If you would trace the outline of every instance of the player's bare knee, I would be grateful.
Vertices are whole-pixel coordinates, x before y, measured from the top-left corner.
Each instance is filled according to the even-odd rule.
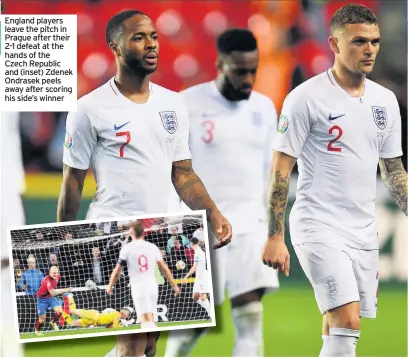
[[[195,301],[197,301],[199,298],[200,297],[198,293],[193,293],[192,295],[192,299]]]
[[[262,298],[265,292],[265,288],[261,288],[251,291],[245,293],[232,298],[231,300],[231,304],[233,308],[243,306],[248,304],[252,302],[261,301]]]
[[[327,317],[330,328],[346,328],[356,330],[360,330],[360,307],[358,302],[353,302],[340,307],[334,309],[327,312]]]
[[[62,307],[58,306],[59,307],[55,307],[54,310],[56,313],[62,313],[63,312]]]

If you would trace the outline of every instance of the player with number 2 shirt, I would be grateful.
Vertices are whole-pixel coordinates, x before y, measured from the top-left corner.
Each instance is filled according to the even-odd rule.
[[[288,193],[290,173],[297,159],[299,173],[295,203],[290,214],[290,230],[291,240],[300,263],[314,290],[317,303],[323,318],[323,346],[319,356],[356,356],[356,347],[360,334],[360,317],[376,318],[379,271],[379,253],[375,207],[377,167],[380,163],[381,174],[389,191],[403,212],[407,215],[407,175],[401,160],[401,118],[397,99],[391,91],[366,78],[373,68],[380,45],[380,33],[377,18],[371,9],[361,5],[349,4],[336,11],[331,20],[329,43],[335,57],[333,67],[298,86],[285,99],[278,126],[278,135],[274,144],[275,153],[272,168],[268,199],[269,234],[262,257],[264,264],[277,268],[288,275],[290,264],[288,251],[284,241],[284,222]]]

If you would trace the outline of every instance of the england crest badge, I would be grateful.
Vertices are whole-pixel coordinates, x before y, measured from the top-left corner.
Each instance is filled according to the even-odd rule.
[[[372,106],[372,110],[374,121],[378,128],[379,128],[382,130],[384,130],[386,128],[388,120],[387,115],[386,108],[384,107]]]
[[[167,131],[171,134],[175,133],[177,129],[178,125],[177,117],[175,111],[162,111],[164,112],[159,112],[161,119],[163,125],[166,130]]]

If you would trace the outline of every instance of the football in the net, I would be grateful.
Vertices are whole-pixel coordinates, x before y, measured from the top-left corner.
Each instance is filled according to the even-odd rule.
[[[176,267],[179,271],[180,270],[184,269],[186,265],[185,265],[184,261],[181,260],[176,263]]]

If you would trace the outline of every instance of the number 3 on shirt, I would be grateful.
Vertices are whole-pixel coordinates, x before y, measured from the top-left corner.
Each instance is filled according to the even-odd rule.
[[[208,120],[207,120],[203,122],[202,125],[205,131],[205,133],[201,138],[204,142],[208,144],[212,142],[213,140],[213,136],[214,124],[212,121]]]
[[[124,156],[124,148],[128,143],[129,145],[130,139],[131,141],[131,136],[129,131],[125,131],[127,132],[120,132],[116,133],[116,137],[122,136],[126,136],[126,142],[121,145],[120,148],[120,157],[123,158]]]
[[[337,147],[333,147],[333,144],[340,139],[343,133],[343,132],[342,128],[336,125],[329,129],[329,134],[333,134],[335,135],[337,134],[336,138],[335,138],[330,141],[329,142],[327,147],[329,152],[330,151],[341,152],[342,150],[342,148]]]
[[[142,272],[146,272],[148,269],[148,261],[146,256],[144,255],[140,255],[138,258],[139,270]]]

